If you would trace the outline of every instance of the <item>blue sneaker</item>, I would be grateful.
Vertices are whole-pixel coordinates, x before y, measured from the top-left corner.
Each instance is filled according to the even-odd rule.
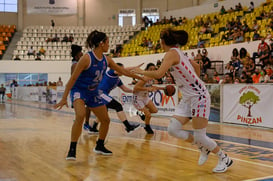
[[[91,128],[89,124],[86,123],[85,122],[83,127],[85,131],[89,131]]]

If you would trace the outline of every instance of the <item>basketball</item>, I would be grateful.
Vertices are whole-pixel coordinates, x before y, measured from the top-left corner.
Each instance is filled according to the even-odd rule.
[[[176,90],[176,88],[172,85],[167,85],[164,89],[164,91],[165,95],[169,96],[173,96],[175,94]]]

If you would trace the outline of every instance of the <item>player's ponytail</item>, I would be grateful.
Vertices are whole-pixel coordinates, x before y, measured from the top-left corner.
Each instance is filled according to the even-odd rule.
[[[184,45],[187,43],[188,39],[188,33],[186,31],[182,30],[174,30],[170,28],[166,29],[165,29],[161,31],[160,38],[164,40],[165,44],[168,46],[174,46],[178,44],[183,46]]]
[[[86,48],[92,48],[90,49],[98,47],[101,42],[105,42],[107,39],[107,37],[105,33],[97,31],[98,30],[95,30],[91,32],[88,36],[86,42]]]

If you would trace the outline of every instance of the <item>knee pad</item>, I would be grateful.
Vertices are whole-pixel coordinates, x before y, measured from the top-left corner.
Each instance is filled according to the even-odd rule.
[[[173,118],[171,118],[170,123],[168,127],[168,132],[170,135],[175,137],[178,138],[185,140],[187,140],[189,136],[189,132],[187,131],[182,130],[182,125],[177,119]]]
[[[216,148],[217,145],[215,141],[210,138],[206,135],[206,128],[202,128],[204,129],[194,129],[194,143],[198,145],[198,146],[202,145],[203,146],[211,151]]]
[[[106,105],[107,107],[108,108],[113,109],[117,112],[123,111],[123,108],[121,104],[114,99],[111,99],[113,100]]]

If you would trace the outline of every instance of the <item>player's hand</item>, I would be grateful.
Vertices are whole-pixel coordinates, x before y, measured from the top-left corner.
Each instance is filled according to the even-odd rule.
[[[68,104],[66,99],[62,99],[60,102],[54,105],[54,109],[61,110],[59,109],[63,109],[62,108],[65,104],[67,108],[68,106]]]
[[[144,71],[138,67],[135,68],[130,71],[133,73],[139,74],[143,74]]]

